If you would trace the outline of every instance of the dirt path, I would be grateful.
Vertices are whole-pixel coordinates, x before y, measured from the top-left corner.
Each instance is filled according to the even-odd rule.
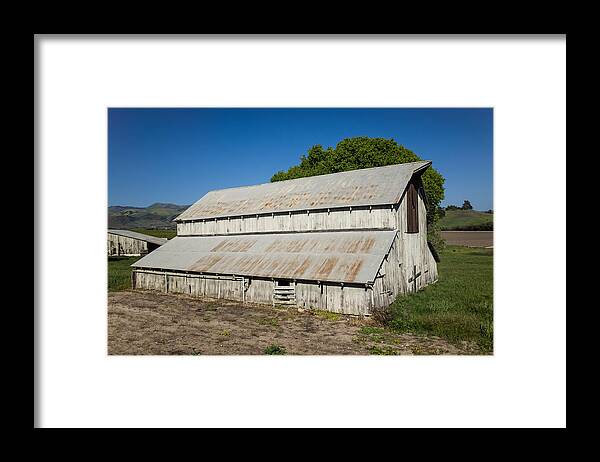
[[[452,245],[458,245],[470,247],[493,247],[493,231],[441,231],[441,234],[446,243]]]
[[[395,334],[375,326],[371,320],[325,312],[299,311],[294,308],[277,308],[261,305],[247,305],[221,300],[199,299],[186,296],[137,291],[109,292],[108,299],[108,353],[115,355],[263,355],[267,346],[276,345],[283,347],[287,354],[301,355],[434,354],[477,354],[476,348],[468,345],[455,346],[440,338],[419,336],[411,334]]]

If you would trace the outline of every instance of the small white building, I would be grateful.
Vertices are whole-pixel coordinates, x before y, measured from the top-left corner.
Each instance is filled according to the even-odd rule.
[[[128,230],[108,229],[107,242],[108,252],[108,256],[136,256],[145,255],[151,252],[167,242],[167,238],[160,238]]]
[[[177,217],[177,236],[153,252],[133,264],[132,287],[260,303],[293,305],[342,313],[369,315],[374,308],[388,306],[398,295],[418,290],[437,280],[437,265],[428,245],[426,223],[426,199],[421,176],[432,162],[421,161],[214,191],[208,193]]]

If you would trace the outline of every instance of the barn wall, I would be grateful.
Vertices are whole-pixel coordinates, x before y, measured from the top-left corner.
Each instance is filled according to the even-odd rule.
[[[349,229],[394,229],[396,221],[395,214],[391,206],[380,206],[382,207],[343,209],[279,213],[238,217],[229,217],[178,223],[177,228],[178,236],[194,235],[235,234],[270,232],[319,231]]]
[[[308,309],[316,309],[345,314],[362,315],[366,315],[370,314],[371,290],[365,287],[347,286],[342,286],[338,284],[324,284],[301,282],[296,283],[296,306]]]
[[[114,234],[108,233],[107,238],[108,256],[138,256],[148,251],[148,242]]]
[[[313,309],[326,310],[326,286],[316,283],[312,284],[306,283],[296,283],[295,289],[296,305],[301,308],[308,309]]]
[[[402,241],[398,234],[392,245],[388,254],[384,260],[380,269],[377,277],[373,286],[373,307],[385,307],[392,303],[398,295],[406,293],[407,289],[407,284],[403,277],[402,264],[400,257],[402,251],[401,247]]]
[[[169,293],[179,293],[199,297],[217,298],[263,304],[273,304],[272,296],[275,282],[267,280],[245,278],[246,282],[240,278],[235,278],[231,276],[216,276],[187,274],[149,270],[137,269],[132,272],[132,285],[133,289],[154,290]],[[344,286],[333,284],[321,284],[308,282],[296,284],[296,305],[303,308],[325,310],[344,314],[365,315],[370,314],[371,298],[371,290],[364,287]]]
[[[134,289],[155,290],[171,293],[178,293],[201,297],[221,298],[235,300],[243,300],[243,279],[230,276],[215,276],[190,274],[161,271],[145,270],[135,269],[132,274],[132,286]]]
[[[401,277],[403,288],[402,292],[414,292],[414,284],[408,280],[412,277],[416,266],[416,273],[422,273],[417,278],[416,290],[418,290],[433,282],[437,281],[437,265],[429,248],[427,242],[427,213],[424,195],[422,188],[419,188],[419,233],[407,233],[407,220],[406,193],[402,198],[396,213],[398,234],[397,239],[398,242],[396,247],[399,266],[401,270]]]
[[[248,279],[246,292],[245,296],[245,300],[253,303],[272,304],[272,296],[273,292],[274,282],[272,281],[257,279]]]

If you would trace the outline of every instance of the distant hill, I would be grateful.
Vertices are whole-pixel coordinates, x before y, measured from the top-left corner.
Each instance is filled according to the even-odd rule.
[[[493,214],[472,210],[445,210],[445,216],[439,220],[439,223],[441,230],[493,230]]]
[[[189,205],[179,205],[167,203],[155,203],[147,207],[113,206],[108,207],[108,227],[115,229],[130,229],[137,228],[160,229],[176,229],[176,224],[171,221],[189,207]]]

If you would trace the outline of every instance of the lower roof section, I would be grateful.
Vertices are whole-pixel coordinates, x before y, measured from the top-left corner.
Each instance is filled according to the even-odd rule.
[[[395,230],[383,231],[351,231],[215,236],[177,236],[136,262],[132,266],[138,268],[173,270],[199,273],[220,274],[272,278],[339,282],[364,284],[374,282],[384,258],[390,249],[396,234]]]
[[[156,244],[161,245],[167,242],[167,238],[161,238],[140,233],[128,230],[112,229],[108,229],[108,233],[121,236],[130,238],[144,241]]]

